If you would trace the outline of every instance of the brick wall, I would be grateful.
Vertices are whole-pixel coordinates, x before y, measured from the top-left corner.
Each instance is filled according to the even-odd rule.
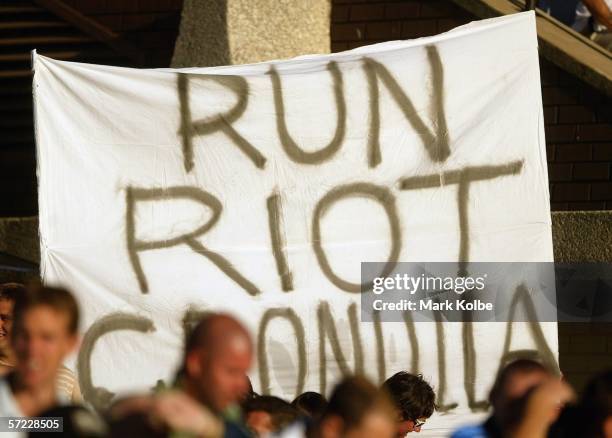
[[[147,67],[169,67],[178,33],[183,0],[62,0],[67,4],[90,18],[94,19],[108,28],[120,34],[145,52]]]
[[[612,324],[596,323],[558,323],[559,339],[560,365],[565,377],[573,386],[579,390],[597,373],[607,370],[612,369]]]
[[[551,205],[552,210],[589,210],[612,209],[612,181],[611,176],[612,154],[612,101],[586,84],[541,57],[541,75],[550,181]],[[398,0],[390,1],[362,0],[333,0],[331,34],[333,51],[341,51],[364,45],[395,39],[407,39],[435,35],[471,21],[478,19],[448,0]]]
[[[403,1],[386,1],[382,2],[358,0],[334,0],[332,4],[332,20],[331,29],[332,51],[340,51],[368,44],[397,39],[408,39],[432,35],[449,30],[455,27],[473,20],[473,16],[449,1],[417,1],[413,0]]]
[[[551,207],[555,210],[594,210],[612,209],[612,184],[610,169],[612,158],[612,100],[584,83],[548,62],[541,59],[541,76],[544,106],[549,167],[549,180],[551,184]]]

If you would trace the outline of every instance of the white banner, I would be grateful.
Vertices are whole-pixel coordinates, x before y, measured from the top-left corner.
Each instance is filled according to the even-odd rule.
[[[336,54],[249,65],[212,68],[142,70],[57,61],[34,54],[34,90],[38,163],[42,273],[45,283],[66,285],[77,293],[84,315],[82,349],[73,362],[86,398],[95,406],[104,406],[114,393],[153,387],[161,379],[169,384],[179,361],[185,325],[205,310],[231,311],[251,329],[259,353],[251,377],[257,392],[268,392],[290,399],[304,390],[327,392],[342,374],[363,371],[377,383],[401,369],[422,373],[436,388],[441,412],[423,429],[438,437],[456,423],[470,421],[481,408],[503,355],[516,350],[537,350],[547,361],[556,362],[558,347],[555,323],[361,323],[359,311],[360,261],[553,261],[551,226],[535,19],[532,12],[473,23],[435,37],[385,43]]]

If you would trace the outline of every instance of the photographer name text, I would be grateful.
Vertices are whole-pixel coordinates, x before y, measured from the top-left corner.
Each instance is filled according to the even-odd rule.
[[[478,299],[471,301],[465,299],[453,301],[448,300],[446,301],[422,300],[417,301],[403,300],[396,302],[387,302],[381,299],[373,300],[372,306],[375,311],[489,311],[493,310],[493,304],[489,302],[485,302]]]

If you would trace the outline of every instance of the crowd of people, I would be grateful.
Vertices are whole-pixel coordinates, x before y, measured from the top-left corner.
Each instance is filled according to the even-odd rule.
[[[398,437],[420,432],[437,408],[434,388],[421,376],[402,371],[391,376],[379,388],[363,376],[347,376],[335,386],[329,398],[315,392],[306,392],[291,401],[270,395],[255,394],[248,376],[254,356],[254,348],[250,334],[240,322],[228,315],[211,313],[204,316],[187,336],[181,363],[172,388],[158,389],[150,393],[123,397],[115,401],[106,412],[95,412],[82,400],[74,374],[62,362],[78,345],[79,308],[75,299],[67,290],[39,285],[25,286],[13,283],[0,285],[0,409],[0,417],[44,418],[62,418],[63,435],[79,437],[160,437],[164,436],[223,437],[339,438]],[[577,400],[571,388],[553,371],[534,359],[517,359],[502,367],[490,392],[491,414],[483,424],[464,427],[454,432],[452,438],[509,437],[529,438],[554,437],[573,437],[612,438],[612,372],[597,377],[589,384],[581,398]],[[13,430],[13,436],[25,436],[25,431]],[[31,430],[29,434],[35,436],[44,430]]]

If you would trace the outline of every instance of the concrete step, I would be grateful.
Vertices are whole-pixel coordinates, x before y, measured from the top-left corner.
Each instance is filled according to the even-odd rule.
[[[25,21],[0,22],[0,31],[7,30],[18,30],[41,29],[39,28],[48,29],[69,28],[70,26],[68,23],[60,21],[55,20],[49,21],[43,20]]]
[[[46,12],[45,10],[39,7],[32,5],[33,6],[13,4],[15,5],[10,4],[6,5],[2,4],[4,5],[0,5],[0,19],[3,15],[12,14],[19,14],[21,15],[26,14]]]
[[[22,78],[27,78],[32,76],[32,72],[31,69],[25,69],[21,68],[23,69],[1,70],[0,71],[0,79],[7,78],[11,79]]]
[[[94,38],[84,35],[46,35],[44,36],[26,36],[0,39],[0,47],[26,46],[30,46],[33,48],[50,45],[69,44],[79,44],[95,42]]]

